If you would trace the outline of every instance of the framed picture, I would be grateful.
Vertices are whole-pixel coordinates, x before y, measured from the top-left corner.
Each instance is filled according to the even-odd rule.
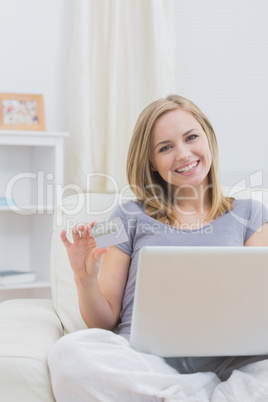
[[[44,108],[42,95],[18,94],[4,93],[0,93],[0,129],[2,130],[6,129],[15,130],[45,130]]]

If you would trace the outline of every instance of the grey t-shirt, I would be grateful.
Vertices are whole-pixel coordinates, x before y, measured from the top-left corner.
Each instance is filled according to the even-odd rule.
[[[123,298],[122,308],[120,316],[119,334],[130,334],[134,294],[136,279],[138,256],[140,249],[145,246],[243,246],[252,234],[268,220],[268,211],[259,201],[247,199],[249,200],[235,200],[233,204],[235,208],[229,212],[223,214],[213,221],[199,229],[192,226],[191,230],[180,228],[180,229],[164,224],[145,214],[143,210],[143,204],[136,201],[130,201],[117,207],[111,217],[120,217],[122,221],[129,238],[127,242],[122,243],[117,246],[126,253],[131,256],[128,278]]]

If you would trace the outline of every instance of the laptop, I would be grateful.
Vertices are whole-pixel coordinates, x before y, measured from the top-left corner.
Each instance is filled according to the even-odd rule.
[[[268,354],[268,247],[182,247],[164,246],[162,247],[145,247],[141,249],[139,256],[130,340],[130,345],[135,349],[141,352],[150,353],[164,357],[185,356],[227,356]]]

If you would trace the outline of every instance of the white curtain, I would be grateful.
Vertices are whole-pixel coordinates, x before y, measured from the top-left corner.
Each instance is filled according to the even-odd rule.
[[[77,185],[84,191],[99,191],[104,192],[117,191],[127,184],[125,170],[128,147],[135,123],[141,110],[149,103],[176,91],[176,44],[173,9],[173,0],[76,0],[75,5],[75,16],[69,75],[69,120],[70,138],[68,144],[68,182]]]

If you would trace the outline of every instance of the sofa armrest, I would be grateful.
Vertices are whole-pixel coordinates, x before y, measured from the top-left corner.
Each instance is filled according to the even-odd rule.
[[[27,402],[34,401],[52,401],[54,400],[51,388],[48,368],[47,363],[47,356],[49,351],[54,344],[63,334],[62,325],[54,310],[52,300],[32,299],[15,299],[5,301],[0,304],[0,387],[1,399],[10,401],[21,400],[21,396],[25,395]]]

